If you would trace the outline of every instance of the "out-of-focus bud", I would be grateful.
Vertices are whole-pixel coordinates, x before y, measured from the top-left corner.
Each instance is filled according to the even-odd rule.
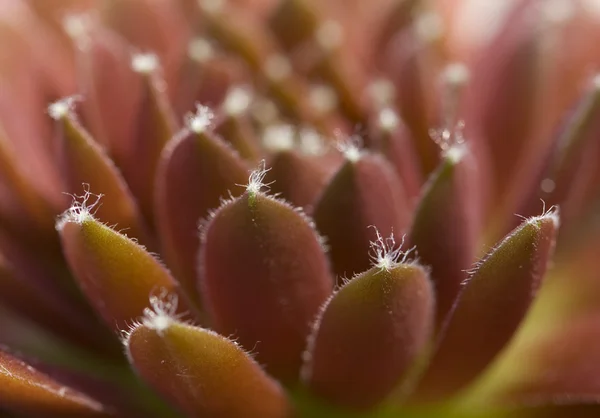
[[[349,277],[369,268],[370,262],[368,255],[370,244],[375,238],[374,231],[369,229],[371,225],[380,230],[392,230],[397,238],[401,236],[409,221],[409,209],[402,185],[393,167],[384,158],[361,149],[350,141],[341,145],[346,161],[331,180],[316,204],[314,212],[315,221],[319,231],[327,238],[334,272],[340,282],[343,275]]]

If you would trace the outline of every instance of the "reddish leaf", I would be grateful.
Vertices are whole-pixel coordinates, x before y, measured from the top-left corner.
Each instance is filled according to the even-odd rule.
[[[439,168],[435,171],[424,189],[409,234],[410,245],[416,246],[416,253],[421,264],[431,267],[431,276],[435,286],[437,302],[436,325],[440,326],[450,311],[461,288],[461,284],[467,277],[466,271],[474,260],[480,226],[481,206],[477,166],[467,144],[455,144],[447,150]]]
[[[389,107],[385,107],[377,113],[377,119],[374,123],[374,131],[371,135],[371,139],[374,144],[374,148],[380,151],[390,162],[394,167],[398,175],[401,180],[411,207],[413,206],[413,202],[418,198],[423,180],[420,171],[420,167],[408,129],[393,109]]]
[[[600,379],[596,360],[600,351],[600,315],[591,315],[576,319],[518,347],[513,356],[501,362],[504,366],[507,377],[500,380],[500,386],[489,395],[493,401],[525,403],[532,399],[540,403],[550,403],[556,399],[572,399],[594,401],[600,399]]]
[[[243,418],[247,417],[284,418],[289,416],[289,405],[282,388],[263,371],[258,364],[235,343],[210,331],[184,324],[168,317],[164,311],[157,310],[154,317],[144,319],[141,325],[135,327],[125,342],[129,359],[140,375],[153,387],[190,417]]]
[[[176,95],[175,106],[178,115],[183,115],[193,107],[197,101],[211,106],[215,106],[222,102],[231,86],[248,81],[247,67],[237,57],[216,52],[211,42],[202,38],[197,38],[192,40],[188,46],[188,58],[181,67],[178,77],[179,81],[174,87]]]
[[[353,278],[336,293],[325,305],[315,325],[315,329],[309,341],[303,373],[303,378],[310,389],[323,399],[354,408],[369,408],[383,400],[402,379],[421,352],[430,337],[433,326],[435,304],[432,286],[424,269],[417,265],[394,263],[392,254],[386,254],[391,265],[387,267],[376,266]]]
[[[52,226],[54,213],[53,208],[35,189],[31,183],[25,177],[17,162],[17,158],[4,132],[0,126],[0,189],[6,189],[0,191],[0,222],[10,229],[17,230],[23,229],[28,230],[34,229],[36,234],[47,233],[52,230]]]
[[[124,41],[114,33],[102,27],[88,18],[81,22],[75,22],[75,26],[89,27],[88,32],[80,34],[74,34],[77,54],[78,74],[81,74],[80,83],[81,93],[85,99],[82,108],[83,117],[95,139],[110,150],[117,148],[124,144],[128,143],[134,132],[136,105],[140,99],[142,88],[139,78],[132,70],[130,65],[131,51]]]
[[[152,51],[158,54],[164,66],[166,80],[171,84],[184,56],[186,44],[191,34],[191,30],[178,6],[178,2],[173,2],[138,0],[121,1],[117,0],[107,0],[107,4],[102,8],[104,19],[107,25],[128,40],[130,44],[144,52]]]
[[[32,257],[31,249],[23,246],[11,237],[0,232],[0,293],[1,304],[22,316],[29,319],[42,326],[47,330],[69,341],[83,346],[88,349],[102,351],[107,348],[112,349],[113,354],[118,351],[115,345],[108,345],[112,342],[106,338],[109,334],[97,320],[78,293],[73,295],[75,285],[71,283],[62,283],[64,272],[44,262],[38,257]]]
[[[386,160],[379,156],[360,151],[353,146],[349,146],[347,153],[350,159],[340,168],[324,191],[315,206],[314,215],[317,229],[327,237],[334,273],[339,276],[347,276],[364,271],[370,267],[369,255],[370,242],[375,239],[374,231],[368,228],[373,225],[379,230],[392,230],[397,237],[401,236],[408,222],[408,209],[402,186],[394,170]]]
[[[174,113],[168,101],[166,84],[159,74],[158,58],[151,54],[139,54],[132,57],[132,68],[139,73],[142,80],[143,88],[136,121],[136,130],[126,143],[115,149],[114,158],[130,188],[137,200],[146,220],[151,224],[154,220],[153,212],[154,202],[154,181],[159,158],[164,147],[177,130],[177,124]]]
[[[149,242],[148,233],[136,203],[121,174],[105,152],[80,125],[72,112],[73,98],[66,98],[49,106],[49,113],[56,122],[56,141],[57,151],[66,191],[74,195],[80,192],[83,183],[91,190],[106,197],[102,204],[97,209],[96,215],[103,221],[122,229],[126,229],[129,234],[143,242]]]
[[[75,418],[98,417],[106,417],[114,415],[105,406],[87,395],[60,383],[21,360],[0,349],[0,405],[16,412],[28,414],[39,414],[48,417],[71,417]]]
[[[501,242],[487,257],[482,260],[464,286],[451,315],[442,330],[439,342],[430,364],[416,392],[416,398],[420,400],[435,399],[455,393],[473,380],[496,356],[506,345],[521,322],[538,290],[553,252],[558,225],[558,214],[551,211],[541,216],[528,219]]]
[[[413,27],[397,33],[389,42],[385,50],[385,67],[393,80],[398,95],[396,100],[400,115],[408,128],[414,141],[414,146],[420,159],[421,174],[425,176],[434,170],[437,164],[438,156],[438,151],[429,134],[433,116],[431,97],[434,83],[430,76],[432,64],[430,46],[425,44],[425,40],[420,38]]]
[[[598,183],[594,177],[597,167],[596,163],[600,148],[598,137],[600,130],[600,125],[598,117],[600,113],[600,77],[596,77],[591,81],[558,131],[554,143],[554,149],[547,158],[546,167],[540,172],[537,180],[533,185],[531,192],[526,198],[524,213],[533,213],[539,206],[539,198],[543,198],[546,203],[551,205],[560,204],[563,225],[572,221],[579,215],[587,202],[589,191],[596,192]]]
[[[262,178],[254,178],[244,195],[223,205],[210,220],[205,229],[200,255],[200,272],[202,293],[217,330],[225,335],[234,335],[246,349],[256,350],[258,361],[265,364],[270,373],[289,381],[297,377],[303,351],[311,322],[331,291],[332,283],[327,260],[318,237],[307,219],[288,205],[258,192]]]
[[[235,184],[243,184],[247,176],[246,164],[232,149],[208,130],[212,114],[208,108],[198,107],[198,113],[189,121],[190,129],[183,130],[164,150],[158,170],[156,189],[156,212],[158,229],[164,256],[184,288],[194,299],[198,299],[197,287],[196,260],[199,246],[198,229],[199,222],[208,215],[209,211],[218,207],[221,199],[227,197],[229,192],[240,193],[244,190]]]
[[[291,149],[277,152],[273,155],[270,161],[271,169],[267,175],[267,180],[275,181],[270,189],[274,193],[281,193],[281,196],[296,206],[302,207],[310,213],[319,196],[325,188],[333,173],[326,167],[318,161],[308,155],[304,155],[300,152],[296,150]]]
[[[251,162],[257,163],[262,153],[253,125],[247,113],[253,99],[251,92],[242,87],[233,87],[228,92],[221,106],[221,110],[224,115],[223,119],[217,127],[216,132],[238,152],[242,158]]]
[[[545,34],[550,28],[540,28],[544,24],[543,7],[538,8],[535,1],[519,0],[504,19],[505,23],[492,41],[488,43],[478,56],[472,71],[471,82],[465,87],[465,121],[471,132],[470,137],[488,144],[492,173],[494,206],[495,212],[494,216],[498,231],[492,231],[495,239],[507,232],[506,223],[513,220],[508,218],[516,209],[523,196],[530,192],[547,154],[549,133],[546,128],[554,123],[552,112],[544,113],[543,93],[552,87],[546,83],[549,66],[544,64],[544,52]]]

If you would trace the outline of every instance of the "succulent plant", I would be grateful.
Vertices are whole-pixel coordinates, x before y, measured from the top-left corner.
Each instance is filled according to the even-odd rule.
[[[592,40],[600,33],[600,9],[594,0],[433,1],[195,0],[4,0],[0,12],[0,412],[9,417],[198,417],[213,418],[362,417],[591,417],[600,415],[600,227],[600,105],[600,55]]]

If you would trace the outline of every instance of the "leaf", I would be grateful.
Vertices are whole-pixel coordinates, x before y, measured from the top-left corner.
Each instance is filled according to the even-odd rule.
[[[127,353],[131,363],[146,382],[186,413],[188,417],[199,417],[242,418],[249,417],[282,418],[289,416],[289,406],[284,392],[277,382],[266,375],[256,362],[250,357],[235,343],[213,332],[185,324],[162,316],[163,322],[155,322],[147,319],[133,329],[125,341]]]
[[[277,152],[273,154],[270,163],[271,169],[267,175],[267,178],[274,181],[271,189],[274,194],[279,194],[291,203],[296,206],[304,208],[310,213],[318,198],[325,188],[331,177],[328,167],[326,167],[319,161],[315,161],[311,156],[305,155],[296,150],[291,149]]]
[[[163,265],[141,246],[132,240],[97,221],[90,213],[84,202],[81,206],[76,204],[59,219],[57,226],[66,259],[78,283],[89,302],[102,317],[108,326],[117,332],[126,330],[134,319],[142,315],[149,297],[167,292],[178,294],[181,300],[179,312],[190,313],[188,303],[177,283]]]
[[[48,417],[70,417],[77,418],[114,416],[110,410],[100,403],[87,395],[62,384],[18,358],[11,355],[4,350],[0,350],[0,405],[12,411],[29,414],[39,414]]]
[[[598,379],[597,360],[600,344],[600,316],[596,313],[575,318],[554,328],[533,334],[532,329],[527,333],[523,332],[494,366],[481,384],[476,386],[468,396],[476,402],[486,403],[539,404],[551,404],[555,402],[573,400],[579,403],[597,403],[600,399],[600,379]]]
[[[140,54],[132,56],[132,68],[139,74],[142,86],[141,100],[137,109],[135,131],[128,140],[115,149],[114,158],[130,188],[132,193],[136,198],[147,222],[151,224],[154,220],[154,202],[156,170],[162,150],[175,133],[177,129],[177,124],[173,110],[168,100],[165,82],[160,74],[158,59],[154,54]]]
[[[312,320],[332,290],[332,279],[329,272],[329,266],[318,236],[307,219],[288,205],[251,189],[242,196],[225,204],[217,210],[205,227],[199,259],[200,283],[206,307],[214,323],[215,329],[225,335],[234,335],[243,347],[257,352],[257,360],[263,364],[271,374],[286,381],[295,380],[298,374],[302,353]]]
[[[408,237],[410,245],[416,247],[415,253],[422,264],[431,267],[431,277],[435,286],[437,302],[436,326],[440,326],[451,310],[461,288],[461,284],[467,277],[466,271],[473,262],[481,225],[482,208],[480,191],[477,177],[479,173],[474,158],[466,144],[456,144],[446,152],[441,164],[424,187]]]
[[[453,394],[464,387],[482,372],[488,365],[507,344],[520,324],[537,292],[545,273],[547,265],[552,256],[559,222],[558,213],[551,211],[541,216],[528,219],[510,234],[480,262],[464,285],[451,315],[442,330],[435,354],[416,391],[415,398],[420,401],[436,399]]]
[[[92,190],[106,197],[105,201],[98,207],[96,215],[103,221],[127,230],[130,235],[145,243],[149,241],[148,231],[144,223],[138,207],[125,181],[115,165],[105,152],[83,128],[76,119],[72,112],[73,98],[67,98],[49,105],[49,113],[55,121],[56,137],[59,164],[67,192],[76,195],[81,189],[83,184],[87,185],[87,191]]]
[[[216,209],[220,205],[221,199],[227,197],[228,193],[237,194],[244,190],[236,184],[243,184],[247,176],[247,167],[245,162],[228,146],[207,129],[200,129],[198,133],[186,128],[164,149],[158,170],[156,186],[156,208],[157,224],[163,254],[185,290],[197,300],[197,276],[196,261],[199,247],[198,226],[200,221],[208,216],[210,210]],[[207,112],[205,116],[213,115],[208,108],[199,107],[196,118],[202,118],[201,112]]]
[[[402,380],[424,348],[432,333],[435,305],[433,289],[426,271],[420,266],[413,264],[395,264],[389,268],[375,267],[353,278],[328,300],[317,319],[314,330],[310,338],[303,369],[303,380],[310,390],[323,399],[352,408],[363,409],[374,406],[385,398]]]
[[[334,272],[338,277],[362,272],[370,267],[369,253],[370,242],[376,238],[369,226],[375,226],[377,230],[393,231],[396,237],[400,237],[407,225],[409,214],[406,199],[399,179],[390,164],[380,156],[369,154],[365,152],[355,161],[348,160],[341,167],[328,184],[315,206],[314,216],[317,229],[327,238]]]

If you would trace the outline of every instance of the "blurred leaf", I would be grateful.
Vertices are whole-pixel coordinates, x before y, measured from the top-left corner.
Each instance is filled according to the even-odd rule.
[[[106,153],[101,147],[83,128],[72,114],[73,98],[66,98],[49,106],[49,114],[55,119],[56,135],[56,143],[60,167],[67,192],[76,195],[81,191],[84,184],[88,193],[90,189],[106,198],[98,208],[96,215],[103,221],[127,230],[130,235],[145,243],[149,241],[148,232],[136,202],[120,172]]]
[[[102,404],[83,393],[62,384],[17,358],[0,349],[0,402],[2,406],[20,413],[33,414],[41,414],[47,417],[71,417],[75,418],[96,417],[106,417],[113,416],[112,412]]]
[[[481,205],[479,185],[477,180],[478,172],[476,163],[466,144],[458,144],[449,149],[438,168],[424,187],[409,234],[409,244],[416,246],[415,254],[423,265],[431,267],[431,277],[435,286],[437,303],[436,326],[440,327],[452,308],[461,288],[461,284],[467,277],[466,271],[475,259],[477,240],[481,225]]]
[[[165,82],[160,74],[158,58],[151,54],[139,54],[132,57],[132,65],[142,80],[142,92],[136,119],[136,130],[128,140],[117,149],[115,149],[114,158],[138,203],[148,223],[154,223],[153,215],[156,171],[162,150],[177,130],[177,123],[173,110],[169,104]]]
[[[314,217],[317,228],[327,239],[334,272],[338,277],[339,284],[342,276],[349,276],[367,270],[370,266],[369,254],[370,242],[376,238],[370,226],[374,226],[381,231],[393,231],[396,238],[401,237],[409,221],[409,211],[401,183],[391,165],[380,156],[365,153],[355,161],[346,161],[331,180],[316,204],[314,211]]]

